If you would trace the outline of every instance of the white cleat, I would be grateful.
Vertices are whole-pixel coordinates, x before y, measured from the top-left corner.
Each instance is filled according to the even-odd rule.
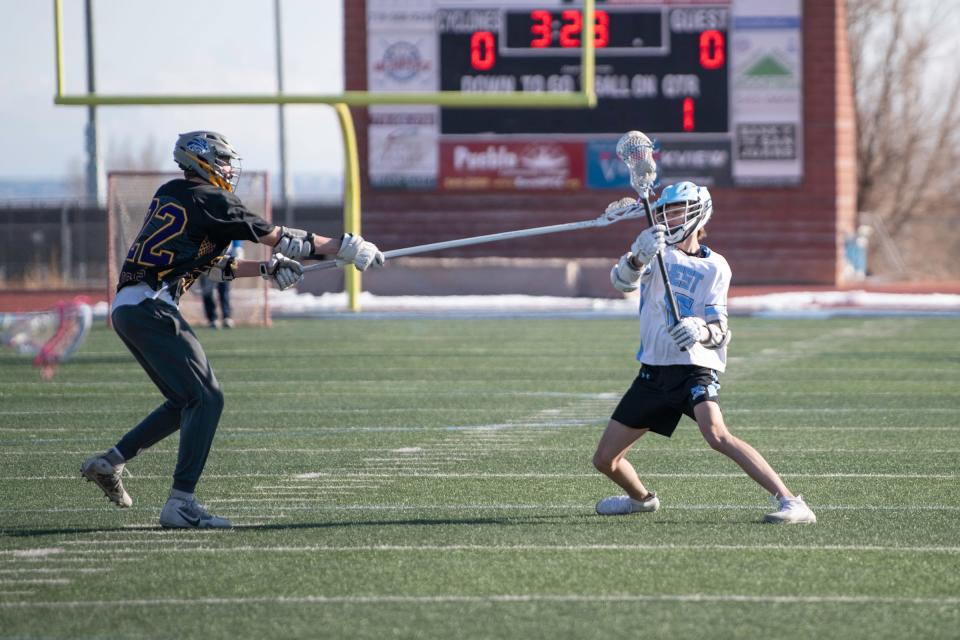
[[[93,482],[103,491],[107,498],[121,508],[130,508],[133,503],[132,499],[123,487],[121,475],[124,468],[123,464],[115,467],[105,458],[101,456],[95,456],[88,459],[82,464],[80,469],[81,475],[89,481]]]
[[[600,515],[624,515],[637,512],[653,512],[658,510],[660,506],[659,500],[654,492],[651,492],[646,499],[640,501],[633,499],[626,495],[608,497],[600,501],[596,505],[596,512]]]
[[[802,496],[797,496],[793,498],[776,497],[771,499],[778,505],[778,510],[774,512],[769,513],[764,516],[764,521],[768,523],[797,524],[811,524],[816,523],[816,516],[806,504]]]
[[[208,513],[204,507],[195,500],[187,500],[170,497],[167,501],[160,514],[160,523],[162,527],[167,528],[214,529],[227,529],[232,528],[232,524],[229,520]]]

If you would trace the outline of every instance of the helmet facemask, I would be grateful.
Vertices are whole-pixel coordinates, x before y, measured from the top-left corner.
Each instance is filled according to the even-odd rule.
[[[216,171],[219,177],[226,185],[222,187],[232,192],[236,190],[240,177],[242,169],[242,162],[240,156],[220,155],[218,154],[215,159]]]
[[[706,188],[697,186],[692,183],[687,182],[667,187],[653,207],[653,213],[654,223],[664,225],[666,229],[666,244],[675,245],[683,242],[693,233],[704,227],[712,215],[712,200]]]

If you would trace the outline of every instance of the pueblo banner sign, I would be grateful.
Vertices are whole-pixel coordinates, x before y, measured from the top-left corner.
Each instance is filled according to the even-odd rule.
[[[584,150],[582,144],[557,142],[477,141],[472,139],[468,142],[440,142],[440,187],[449,190],[574,190],[584,188]]]

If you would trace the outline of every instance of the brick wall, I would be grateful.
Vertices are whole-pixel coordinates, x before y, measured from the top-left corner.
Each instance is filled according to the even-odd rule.
[[[727,257],[733,269],[736,284],[808,283],[834,285],[842,280],[843,237],[853,229],[855,218],[855,181],[853,101],[845,33],[844,0],[805,0],[803,4],[804,142],[804,181],[799,187],[754,189],[713,188],[715,208],[708,244]],[[570,193],[469,193],[445,192],[415,193],[371,189],[363,171],[367,158],[365,109],[354,109],[362,172],[363,233],[386,249],[520,228],[595,218],[617,193],[607,190]],[[604,229],[560,234],[457,249],[431,255],[465,257],[491,256],[587,258],[619,256],[644,224],[626,222]],[[366,89],[365,0],[346,3],[345,20],[346,89]]]

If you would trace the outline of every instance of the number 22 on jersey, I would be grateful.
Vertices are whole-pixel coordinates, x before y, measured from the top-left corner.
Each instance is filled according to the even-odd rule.
[[[187,224],[187,216],[185,208],[178,204],[169,202],[161,206],[158,198],[154,198],[151,203],[137,242],[132,245],[125,260],[147,267],[153,266],[162,267],[171,264],[175,256],[174,252],[163,248],[163,245],[182,234]],[[151,230],[150,235],[142,239]]]

